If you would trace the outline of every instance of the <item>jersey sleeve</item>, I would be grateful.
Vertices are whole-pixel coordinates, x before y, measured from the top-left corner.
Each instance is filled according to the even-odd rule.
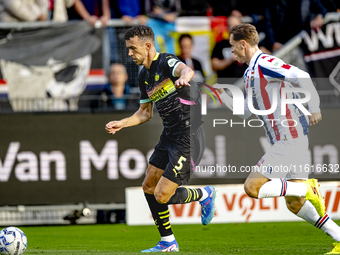
[[[151,101],[149,97],[148,96],[146,89],[146,82],[144,78],[144,75],[141,73],[139,76],[139,80],[140,96],[140,104],[149,102]]]
[[[306,72],[296,67],[292,66],[292,70],[289,77],[286,78],[287,81],[293,84],[297,84],[300,87],[307,90],[311,93],[311,99],[307,102],[310,112],[313,113],[320,112],[320,98],[316,89],[309,74]]]
[[[266,57],[259,59],[259,64],[260,78],[265,78],[268,82],[275,81],[281,81],[287,79],[285,78],[290,76],[292,70],[292,66],[284,63],[281,59],[271,56],[264,56]]]
[[[268,82],[275,81],[286,81],[292,84],[297,84],[298,86],[311,92],[311,99],[308,103],[309,110],[313,113],[320,112],[320,99],[318,94],[309,74],[302,70],[294,66],[289,65],[284,63],[281,59],[271,56],[267,56],[259,62],[260,78],[265,78]]]
[[[170,54],[168,55],[167,55],[164,62],[163,63],[163,67],[164,69],[169,71],[169,74],[173,77],[178,77],[176,76],[175,75],[175,70],[181,62],[182,63],[175,55]]]

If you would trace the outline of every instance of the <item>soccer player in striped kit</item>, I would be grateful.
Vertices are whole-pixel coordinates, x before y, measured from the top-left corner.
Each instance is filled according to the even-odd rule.
[[[256,110],[264,111],[271,109],[278,101],[276,110],[271,114],[263,115],[258,112],[256,116],[263,125],[266,135],[271,147],[259,161],[256,170],[250,173],[244,184],[245,192],[251,197],[258,199],[285,196],[287,209],[322,230],[336,241],[333,250],[328,254],[340,254],[340,227],[330,219],[325,210],[324,200],[320,193],[317,179],[308,179],[309,171],[300,171],[299,165],[304,166],[308,164],[308,126],[317,124],[322,119],[319,106],[320,100],[309,74],[291,65],[286,64],[280,59],[262,52],[258,47],[258,34],[255,27],[250,24],[241,24],[233,27],[230,32],[230,41],[232,52],[240,63],[246,63],[248,67],[244,74],[245,94],[244,115],[239,117],[246,119]],[[308,104],[310,115],[306,117],[296,104],[286,104],[286,114],[281,115],[281,104],[282,88],[293,88],[293,85],[307,90],[312,94]],[[222,89],[218,89],[222,100],[231,110],[233,109],[232,98]],[[298,94],[294,92],[288,92],[286,98],[299,98]],[[281,166],[287,166],[290,171],[283,171]],[[248,103],[249,96],[252,104]]]

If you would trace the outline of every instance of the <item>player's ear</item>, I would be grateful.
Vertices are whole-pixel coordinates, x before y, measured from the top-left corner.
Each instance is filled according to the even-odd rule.
[[[243,50],[246,46],[246,41],[245,40],[241,40],[241,46]]]
[[[146,42],[145,45],[148,50],[150,50],[152,45],[151,44],[150,42]]]

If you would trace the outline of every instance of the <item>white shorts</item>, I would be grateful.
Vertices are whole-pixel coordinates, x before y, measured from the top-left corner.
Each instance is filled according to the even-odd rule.
[[[277,142],[272,146],[270,150],[266,152],[264,156],[260,159],[255,168],[255,170],[263,175],[268,179],[281,178],[288,180],[293,179],[308,179],[309,174],[310,170],[309,171],[310,158],[309,154],[308,149],[309,144],[307,135],[296,139],[285,140],[287,141],[282,140]]]

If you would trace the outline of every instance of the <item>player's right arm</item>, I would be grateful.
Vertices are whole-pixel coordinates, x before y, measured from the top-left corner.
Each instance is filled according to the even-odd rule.
[[[229,95],[226,92],[223,88],[215,88],[216,90],[219,94],[222,102],[232,111],[233,111],[233,98]],[[244,99],[244,114],[242,115],[236,115],[239,117],[243,119],[248,119],[252,114],[253,113],[249,110],[248,105],[246,102],[246,99]],[[244,72],[247,73],[248,69]]]
[[[294,66],[288,65],[284,63],[281,59],[276,58],[270,59],[272,56],[267,57],[269,58],[261,59],[259,61],[259,66],[264,76],[268,82],[275,81],[280,81],[284,80],[289,82],[302,88],[308,90],[311,94],[311,99],[307,102],[311,115],[308,116],[310,121],[311,126],[312,125],[316,124],[323,119],[322,118],[320,108],[320,99],[317,91],[315,87],[309,74],[306,72]]]
[[[105,129],[108,133],[113,135],[115,133],[123,128],[135,126],[142,124],[146,122],[152,118],[153,110],[153,102],[149,102],[145,103],[140,103],[140,108],[131,116],[127,118],[117,121],[112,121],[106,124]]]
[[[221,100],[232,112],[233,110],[233,98],[226,93],[224,89],[220,88],[221,89],[216,89],[220,95]],[[252,114],[253,113],[249,110],[248,105],[246,102],[246,100],[244,100],[244,114],[242,115],[236,115],[239,117],[243,119],[248,119]]]

